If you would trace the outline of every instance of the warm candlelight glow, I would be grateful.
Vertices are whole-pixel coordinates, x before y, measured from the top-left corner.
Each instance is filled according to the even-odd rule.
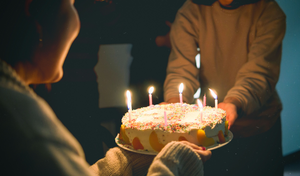
[[[215,100],[215,107],[217,110],[218,106],[218,101],[217,96],[215,92],[213,90],[209,89],[211,93]]]
[[[148,94],[152,94],[154,90],[154,87],[152,86],[150,87],[148,92],[150,93]]]
[[[129,90],[126,91],[127,100],[127,104],[129,116],[129,121],[131,121],[131,113],[132,109],[131,100],[131,94]]]
[[[182,107],[183,101],[182,97],[183,87],[183,83],[181,83],[179,87],[179,93],[180,103]]]
[[[183,83],[181,83],[179,87],[179,93],[182,94],[183,90]]]
[[[154,90],[154,87],[152,86],[150,87],[148,93],[149,91],[149,106],[152,106],[152,94]]]
[[[129,90],[128,89],[126,93],[127,99],[127,104],[128,110],[131,110],[132,109],[131,104],[131,94]]]
[[[211,89],[209,89],[211,93],[215,100],[216,98],[217,100],[217,96],[215,92]]]
[[[200,99],[197,99],[197,103],[199,108],[203,108],[203,105]]]

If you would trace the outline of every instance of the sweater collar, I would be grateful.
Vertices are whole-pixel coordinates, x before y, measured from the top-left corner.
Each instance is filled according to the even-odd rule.
[[[241,11],[241,10],[244,6],[244,5],[231,9],[227,8],[223,8],[225,7],[221,5],[222,4],[218,2],[220,1],[214,1],[216,2],[212,5],[213,7],[213,8],[217,9],[217,10],[222,12],[225,13],[229,14],[236,13],[240,11]]]
[[[14,69],[8,64],[4,61],[0,59],[0,86],[3,87],[16,90],[20,92],[26,92],[32,94],[30,95],[35,95],[34,91],[27,85],[24,82]]]

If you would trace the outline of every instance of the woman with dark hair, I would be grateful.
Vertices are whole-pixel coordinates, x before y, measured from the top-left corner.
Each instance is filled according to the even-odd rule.
[[[59,81],[62,77],[63,71],[62,67],[70,46],[78,34],[80,26],[78,15],[73,5],[75,0],[19,0],[15,1],[1,1],[0,8],[1,27],[0,32],[0,115],[1,167],[1,171],[9,175],[127,175],[145,175],[148,169],[148,174],[176,175],[185,174],[192,175],[203,174],[203,162],[210,158],[211,152],[202,150],[202,148],[186,142],[174,142],[167,144],[156,157],[132,153],[116,147],[108,151],[105,158],[101,159],[91,166],[86,163],[83,151],[79,143],[57,118],[53,111],[43,99],[36,95],[29,85],[34,84],[51,83]]]

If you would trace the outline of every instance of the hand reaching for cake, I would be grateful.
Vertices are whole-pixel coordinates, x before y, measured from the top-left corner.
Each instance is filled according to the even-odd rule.
[[[218,107],[226,111],[226,120],[227,120],[229,125],[228,128],[229,130],[234,123],[238,116],[237,110],[237,106],[231,103],[227,103],[223,102],[221,103],[220,104],[219,102]]]

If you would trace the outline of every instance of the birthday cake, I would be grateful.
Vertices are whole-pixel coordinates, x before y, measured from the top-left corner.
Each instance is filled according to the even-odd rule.
[[[140,108],[126,113],[123,117],[119,137],[123,142],[131,146],[136,150],[142,150],[152,152],[158,152],[168,143],[172,141],[180,141],[185,140],[200,146],[208,147],[225,142],[225,138],[228,134],[228,123],[226,120],[226,112],[222,109],[205,106],[207,107],[200,108],[196,105],[175,103],[176,104],[157,105]]]

